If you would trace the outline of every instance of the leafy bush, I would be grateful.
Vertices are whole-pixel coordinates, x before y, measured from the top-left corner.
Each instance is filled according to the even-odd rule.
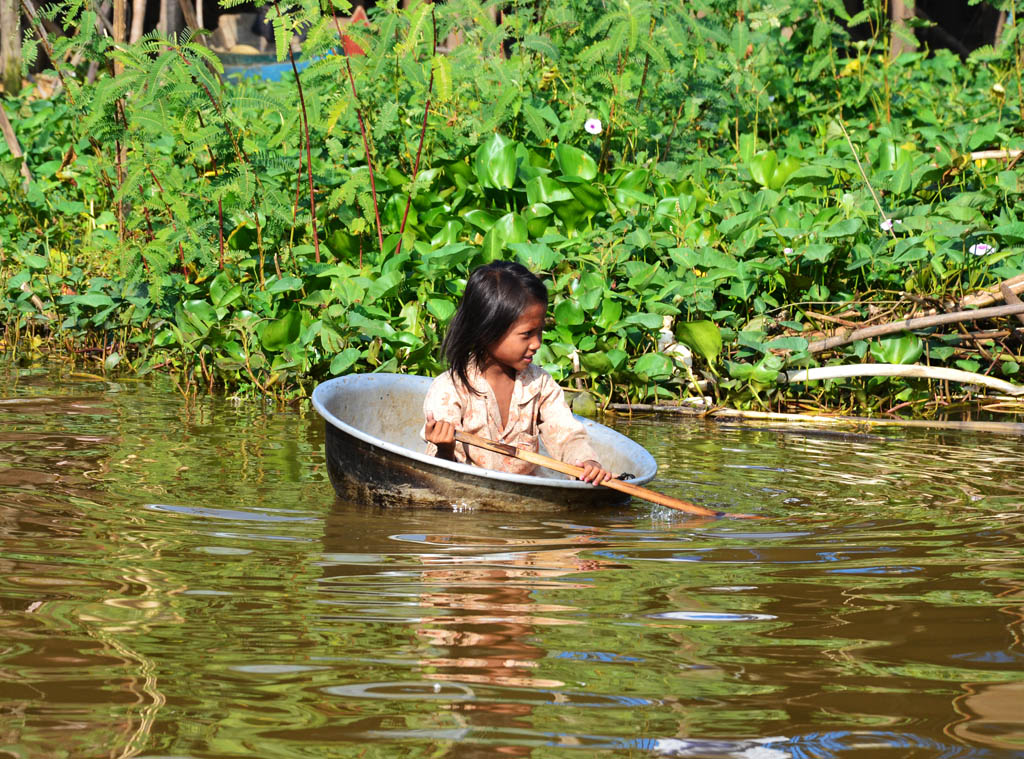
[[[516,258],[545,276],[552,294],[551,325],[541,361],[562,381],[580,381],[606,399],[676,398],[692,393],[700,374],[730,403],[781,403],[799,392],[776,384],[781,369],[869,356],[863,340],[831,354],[808,353],[808,335],[828,325],[950,300],[1024,271],[1024,226],[1013,208],[1023,189],[1015,159],[972,159],[971,150],[1023,148],[1016,28],[963,62],[943,50],[886,60],[884,24],[869,41],[853,42],[845,29],[866,19],[848,16],[841,2],[796,1],[744,15],[713,1],[682,6],[569,0],[503,5],[497,23],[473,1],[378,7],[369,28],[339,26],[330,10],[308,1],[271,11],[281,60],[289,60],[289,39],[302,30],[302,72],[281,82],[224,78],[217,57],[190,36],[169,40],[154,34],[120,49],[95,34],[50,40],[56,56],[75,48],[84,62],[121,63],[124,72],[85,84],[68,69],[63,97],[7,102],[35,179],[23,185],[19,160],[0,154],[2,281],[9,346],[21,335],[46,334],[50,345],[93,345],[138,374],[169,366],[187,392],[199,385],[289,396],[330,375],[353,371],[438,372],[438,343],[470,269],[495,258]],[[980,344],[929,334],[920,343],[929,361],[1012,375],[1020,362],[1020,339]],[[816,396],[834,403],[930,399],[927,388],[896,380],[837,381]],[[49,10],[62,23],[93,28],[76,4]],[[334,55],[340,30],[368,52],[359,58]],[[918,355],[875,345],[870,356]],[[437,45],[458,35],[461,44],[442,54]],[[601,121],[598,135],[583,129],[588,118]]]

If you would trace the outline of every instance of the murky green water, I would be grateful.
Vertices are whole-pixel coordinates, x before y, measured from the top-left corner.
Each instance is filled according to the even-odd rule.
[[[6,369],[0,377],[0,757],[721,757],[1024,757],[1024,477],[1024,439],[916,432],[848,439],[660,421],[611,422],[653,451],[662,470],[653,487],[718,508],[765,514],[765,522],[686,522],[681,515],[643,504],[589,514],[521,516],[430,512],[384,513],[335,500],[324,469],[321,422],[311,413],[264,412],[209,399],[189,408],[168,390]]]

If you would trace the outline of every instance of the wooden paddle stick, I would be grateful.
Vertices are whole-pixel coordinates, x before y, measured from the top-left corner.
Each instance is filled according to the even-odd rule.
[[[531,463],[577,478],[584,472],[583,468],[566,463],[539,453],[525,450],[506,444],[498,443],[470,433],[455,431],[455,439],[460,442]],[[762,518],[756,515],[734,514],[711,510],[684,500],[674,498],[622,480],[613,479],[599,483],[599,485],[625,493],[631,496],[673,509],[707,517]]]

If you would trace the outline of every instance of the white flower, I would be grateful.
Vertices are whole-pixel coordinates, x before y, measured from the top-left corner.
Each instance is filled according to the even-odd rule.
[[[775,100],[775,96],[773,95],[769,95],[768,97],[768,101],[769,103],[773,103]]]
[[[790,247],[785,247],[782,252],[786,255],[790,255],[793,253],[793,249]]]
[[[983,256],[991,253],[995,250],[994,246],[984,243],[977,243],[969,247],[970,253],[976,256]]]
[[[896,224],[902,224],[902,219],[892,219],[886,218],[881,222],[880,227],[883,231],[891,231]]]
[[[589,133],[595,135],[600,134],[603,128],[600,120],[595,118],[590,118],[585,121],[584,126],[584,130]]]

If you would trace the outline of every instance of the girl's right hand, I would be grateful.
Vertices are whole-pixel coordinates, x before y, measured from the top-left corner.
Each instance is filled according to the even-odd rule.
[[[437,447],[437,457],[454,460],[455,426],[452,422],[436,420],[431,413],[427,413],[424,434],[425,439]]]

